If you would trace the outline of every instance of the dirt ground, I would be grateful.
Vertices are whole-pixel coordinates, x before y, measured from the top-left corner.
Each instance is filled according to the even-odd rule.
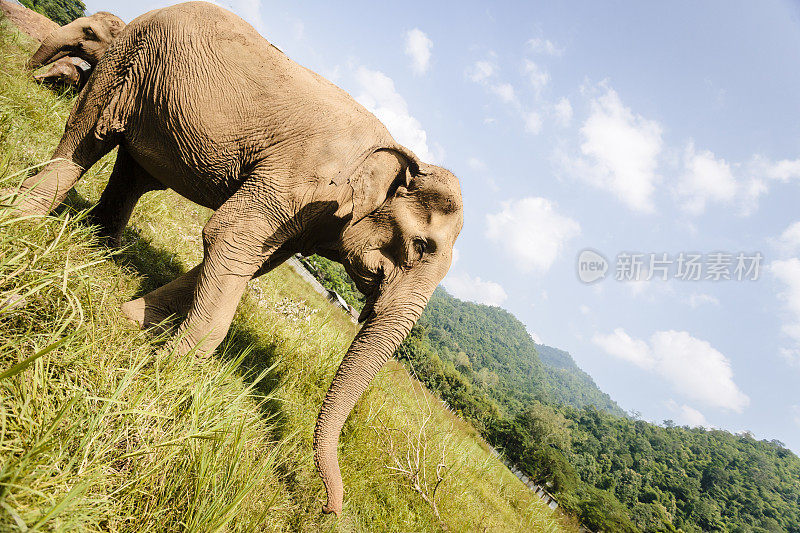
[[[45,16],[16,3],[4,0],[0,0],[0,8],[5,16],[10,20],[22,31],[37,40],[41,42],[54,30],[60,26]]]

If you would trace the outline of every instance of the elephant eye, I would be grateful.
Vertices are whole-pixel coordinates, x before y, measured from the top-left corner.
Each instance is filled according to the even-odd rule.
[[[87,27],[85,28],[84,29],[84,33],[87,38],[95,38],[96,36],[95,32],[94,31],[91,27]]]
[[[423,256],[427,249],[427,242],[421,239],[415,239],[414,244],[416,252],[418,253],[420,258]]]

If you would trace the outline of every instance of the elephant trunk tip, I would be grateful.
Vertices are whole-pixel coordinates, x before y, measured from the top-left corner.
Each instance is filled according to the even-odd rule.
[[[337,503],[330,503],[330,500],[328,504],[322,506],[322,512],[325,514],[334,514],[336,518],[339,518],[341,513],[341,502]]]
[[[333,514],[338,518],[341,514],[343,503],[344,489],[338,464],[338,461],[334,455],[332,463],[330,461],[331,457],[327,457],[328,461],[324,460],[320,461],[318,456],[317,466],[322,478],[326,493],[327,500],[326,504],[321,507],[324,514]]]

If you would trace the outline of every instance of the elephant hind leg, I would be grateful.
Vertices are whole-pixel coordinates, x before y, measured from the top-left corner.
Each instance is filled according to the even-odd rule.
[[[123,89],[113,82],[121,76],[119,63],[109,60],[102,65],[91,79],[91,83],[79,94],[68,119],[64,133],[50,161],[35,175],[25,179],[12,206],[26,214],[46,214],[61,203],[83,174],[122,140],[124,115],[120,109],[123,105],[120,100]],[[0,191],[4,196],[11,191]]]
[[[110,246],[119,247],[122,233],[128,222],[136,204],[143,194],[150,191],[165,189],[164,185],[154,178],[135,161],[124,147],[120,145],[114,168],[99,201],[90,213],[90,223],[100,226],[100,236],[106,240]]]

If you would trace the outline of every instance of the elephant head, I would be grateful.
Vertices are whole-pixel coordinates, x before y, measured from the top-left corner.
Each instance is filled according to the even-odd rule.
[[[88,78],[88,74],[91,68],[84,60],[76,57],[64,57],[53,62],[48,71],[34,76],[35,81],[51,86],[69,87],[82,88]]]
[[[74,56],[83,59],[94,68],[106,50],[124,28],[125,24],[119,17],[107,12],[98,12],[93,15],[79,18],[70,23],[55,30],[44,40],[39,48],[28,62],[28,67],[33,70],[66,56]]]
[[[353,218],[342,234],[339,259],[367,300],[359,319],[363,324],[344,357],[323,402],[314,433],[314,458],[327,492],[327,504],[322,511],[340,514],[343,500],[343,486],[337,458],[337,449],[340,432],[348,415],[377,372],[392,355],[421,315],[434,290],[449,270],[455,241],[463,224],[462,198],[457,178],[444,168],[421,163],[405,149],[378,150],[369,158],[351,181],[353,188]]]

